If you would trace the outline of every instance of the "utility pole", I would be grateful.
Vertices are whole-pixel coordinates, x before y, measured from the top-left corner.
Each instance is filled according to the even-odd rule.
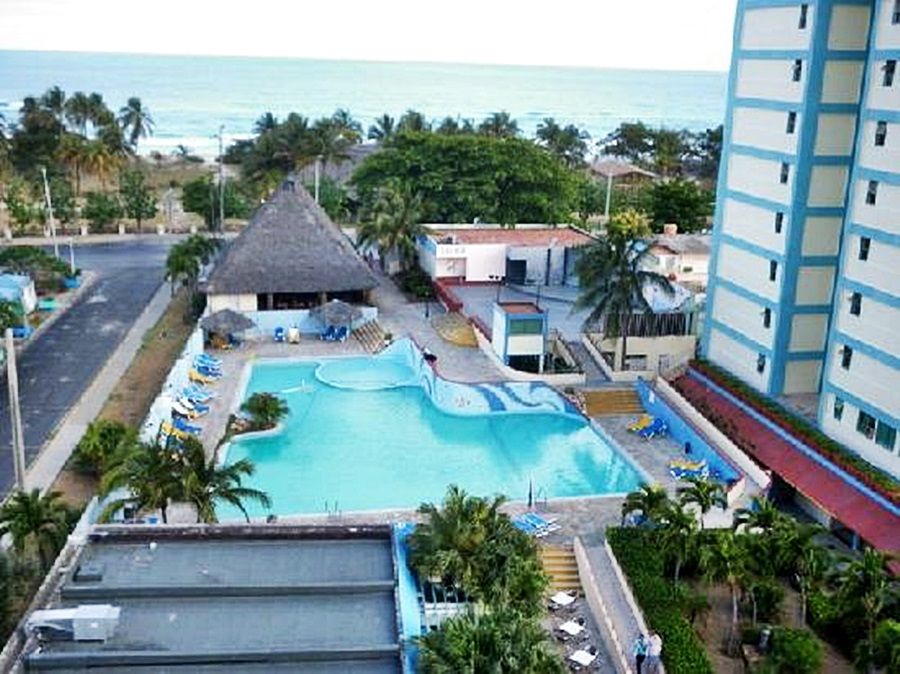
[[[16,488],[22,492],[26,491],[24,439],[19,401],[18,382],[16,363],[16,355],[12,328],[7,328],[5,332],[6,355],[7,361],[7,377],[8,381],[12,444]]]
[[[75,263],[74,248],[74,237],[69,237],[68,239],[69,253],[70,273],[73,278],[75,277],[76,269]]]
[[[606,191],[605,200],[604,216],[607,224],[609,220],[610,209],[613,180],[611,169],[607,176],[607,187]]]
[[[316,204],[319,204],[320,192],[320,163],[323,155],[317,155],[315,160],[314,169],[314,199]]]
[[[48,220],[50,227],[51,237],[53,244],[55,258],[59,259],[59,251],[58,242],[56,236],[56,231],[52,205],[51,194],[47,177],[46,168],[41,167],[45,197],[48,214]]]
[[[224,125],[220,125],[218,137],[219,156],[218,171],[219,193],[219,231],[222,232],[224,225],[224,191],[225,189],[223,167],[223,141]]]

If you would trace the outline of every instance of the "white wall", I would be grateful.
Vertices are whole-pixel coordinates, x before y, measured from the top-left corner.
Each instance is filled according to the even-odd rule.
[[[505,311],[495,304],[493,308],[492,317],[492,330],[491,345],[495,353],[502,359],[506,335],[506,331]],[[475,330],[476,334],[480,331]]]
[[[797,140],[802,123],[802,115],[798,113],[795,131],[792,135],[786,132],[788,116],[788,112],[761,109],[757,108],[735,107],[732,114],[732,143],[744,145],[790,154],[796,154]]]
[[[506,269],[506,256],[507,246],[503,244],[481,244],[479,245],[466,245],[465,279],[471,282],[489,281],[491,275],[505,277]]]
[[[218,294],[208,296],[209,314],[224,309],[229,309],[240,312],[257,311],[257,295],[253,294],[226,295]]]
[[[900,25],[892,25],[891,20],[893,8],[893,4],[892,0],[881,0],[877,5],[879,9],[875,21],[875,32],[873,41],[876,49],[900,49]]]
[[[507,356],[530,355],[539,355],[543,353],[544,344],[543,335],[538,334],[536,335],[509,335],[507,342]]]
[[[837,338],[831,357],[831,362],[827,364],[828,380],[838,387],[895,417],[900,417],[900,398],[897,394],[900,389],[900,371],[855,349],[853,353],[849,370],[845,370],[841,365],[843,343]]]
[[[730,189],[783,204],[790,203],[791,191],[797,167],[791,165],[786,185],[780,183],[781,162],[753,157],[736,153],[731,153],[728,165],[728,185]]]
[[[834,255],[838,253],[842,224],[842,219],[834,217],[807,217],[805,221],[802,245],[802,254],[806,256],[827,255]]]
[[[818,115],[815,149],[815,155],[838,156],[849,156],[852,152],[855,139],[856,116],[847,114],[822,113]]]
[[[828,325],[828,316],[824,314],[799,314],[793,316],[789,346],[789,352],[821,351],[825,349]]]
[[[893,122],[887,122],[887,133],[884,146],[876,146],[874,141],[877,124],[877,120],[868,120],[863,123],[862,136],[858,151],[858,165],[873,169],[888,172],[895,172],[900,171],[900,124]]]
[[[823,412],[820,418],[820,426],[826,434],[850,448],[869,462],[881,468],[896,477],[900,477],[900,458],[895,447],[893,454],[856,430],[856,426],[859,410],[845,399],[843,413],[840,420],[835,420],[833,412],[835,395],[829,392],[825,397]]]
[[[834,50],[865,50],[868,42],[869,22],[869,7],[862,5],[836,5],[833,7],[828,42],[828,48]]]
[[[881,181],[878,186],[875,206],[864,203],[868,187],[868,180],[859,179],[853,186],[854,194],[852,219],[856,224],[863,225],[894,234],[900,234],[900,185],[894,185]]]
[[[858,316],[849,313],[851,292],[845,290],[841,292],[837,308],[837,329],[843,333],[870,345],[887,354],[900,355],[900,309],[892,307],[864,294],[861,299],[861,310]]]
[[[750,9],[744,12],[741,34],[741,49],[750,50],[784,49],[799,50],[808,48],[815,18],[815,5],[810,4],[807,17],[807,26],[804,30],[799,29],[800,8],[798,4],[784,7]]]
[[[792,79],[793,60],[743,59],[738,62],[736,94],[740,98],[752,98],[799,103],[803,97],[803,92],[807,79],[809,63],[804,61],[800,81],[795,83]]]
[[[825,63],[821,101],[827,103],[857,103],[860,97],[863,69],[864,65],[862,61],[831,61]]]
[[[775,281],[769,281],[769,260],[733,246],[723,243],[720,248],[717,272],[719,276],[762,297],[775,301],[779,300],[781,282],[783,273],[783,266],[779,264]]]
[[[767,362],[764,372],[760,374],[756,370],[758,353],[734,340],[718,330],[714,326],[711,330],[707,356],[711,360],[761,391],[766,391],[771,373],[771,362]]]
[[[734,200],[729,198],[724,201],[722,220],[722,231],[732,236],[755,244],[778,253],[785,253],[785,241],[790,225],[790,216],[785,212],[782,230],[780,234],[775,233],[775,212],[766,209]]]
[[[803,360],[801,361],[791,361],[787,363],[785,370],[785,378],[783,388],[783,394],[811,393],[817,392],[822,364],[820,360]]]
[[[767,329],[764,325],[763,320],[764,307],[721,286],[716,288],[711,316],[717,321],[726,325],[758,343],[769,348],[773,346],[779,315],[777,311],[772,311],[771,327]]]
[[[819,165],[812,168],[811,172],[808,199],[808,206],[815,207],[841,207],[845,205],[849,167],[845,166],[823,166]]]
[[[870,85],[867,90],[868,91],[866,104],[868,108],[876,110],[900,110],[900,71],[896,75],[892,87],[883,87],[883,68],[885,64],[885,59],[873,59],[869,66]]]
[[[835,271],[834,267],[809,267],[800,267],[797,277],[795,301],[797,305],[817,305],[830,304],[831,302]]]
[[[872,240],[869,253],[868,259],[864,261],[858,259],[859,239],[857,235],[849,236],[845,247],[843,272],[846,278],[900,297],[900,248],[880,241]]]
[[[438,258],[435,263],[435,267],[437,278],[466,278],[467,267],[465,258]]]

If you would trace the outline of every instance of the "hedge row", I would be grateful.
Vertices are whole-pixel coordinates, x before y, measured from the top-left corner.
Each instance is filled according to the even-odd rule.
[[[625,574],[648,623],[649,627],[657,631],[663,639],[663,660],[668,674],[713,674],[713,669],[703,646],[687,619],[682,614],[677,589],[674,583],[665,577],[663,556],[654,531],[634,528],[608,528],[607,538]]]
[[[870,464],[855,453],[827,436],[812,424],[794,414],[772,399],[764,395],[733,375],[706,360],[697,360],[692,362],[692,367],[730,392],[745,403],[817,452],[843,468],[869,487],[878,492],[896,504],[900,504],[900,482]]]

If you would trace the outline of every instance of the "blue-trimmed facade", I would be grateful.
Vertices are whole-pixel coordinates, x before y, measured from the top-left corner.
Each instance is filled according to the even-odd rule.
[[[879,254],[879,269],[900,267],[900,235],[859,221],[880,221],[867,217],[854,218],[854,208],[878,208],[856,203],[866,191],[856,185],[870,181],[894,187],[900,186],[900,160],[895,170],[884,170],[892,155],[883,156],[876,167],[864,165],[865,144],[874,142],[864,125],[885,121],[895,144],[900,136],[900,109],[871,108],[867,102],[871,88],[882,86],[880,64],[889,58],[900,62],[900,26],[888,25],[892,0],[739,0],[734,29],[734,41],[718,188],[706,319],[701,345],[702,352],[770,395],[797,392],[799,383],[820,394],[819,421],[824,430],[891,473],[900,474],[900,437],[892,448],[885,447],[895,428],[900,436],[900,402],[876,390],[882,381],[899,382],[900,354],[886,352],[883,319],[870,318],[873,340],[867,341],[866,309],[875,306],[882,317],[900,309],[896,278],[886,279],[881,286],[869,271],[862,278],[847,277],[849,266],[858,271],[865,262],[857,258],[860,237],[866,237]],[[802,95],[798,103],[737,95],[742,61],[791,60],[802,60]],[[788,49],[743,48],[743,28],[747,11],[770,8],[797,8],[797,18],[802,4],[808,5],[809,42],[801,50],[789,31],[801,26],[773,25],[773,34],[784,35]],[[780,143],[772,128],[752,136],[767,147],[748,146],[746,132],[737,144],[733,128],[736,110],[796,113],[796,147]],[[747,335],[716,310],[716,296],[725,290],[758,306],[761,314],[770,313],[773,332],[763,345],[759,334]],[[821,102],[826,89],[826,64],[838,61],[859,62],[863,72],[859,103]],[[816,154],[819,122],[822,114],[852,116],[856,122],[850,154]],[[787,192],[760,180],[747,180],[747,163],[743,164],[741,180],[729,175],[737,156],[790,166],[791,182]],[[840,222],[837,253],[822,248],[803,254],[804,232],[808,218],[830,218]],[[845,193],[831,204],[809,206],[810,192],[821,196],[824,185],[810,185],[816,167],[844,167],[847,171]],[[790,350],[795,317],[820,316],[815,325],[827,324],[827,336],[823,350]],[[734,262],[750,258],[731,258],[729,278],[719,278],[723,256],[736,256],[738,250],[777,265],[777,291]],[[861,30],[836,28],[834,35],[852,36],[842,51],[829,45],[835,6],[867,7],[870,25],[865,36],[859,14],[849,20]],[[834,287],[826,303],[797,303],[798,284],[825,298],[825,286],[809,285],[817,270],[834,269]],[[819,361],[819,380],[813,381],[809,363],[801,376],[793,377],[790,365],[799,361]],[[742,206],[741,217],[724,230],[727,202]],[[857,431],[858,417],[874,418],[880,443],[871,432]],[[773,97],[790,98],[798,94],[786,72],[783,96],[772,86]],[[780,237],[764,230],[780,211],[784,216]],[[897,48],[875,48],[879,29],[892,31],[889,43]],[[849,364],[851,376],[839,365],[846,346],[859,356]],[[801,341],[812,347],[812,323],[806,318],[803,332]],[[850,410],[843,420],[834,412],[835,400]],[[771,370],[753,380],[760,361]],[[754,228],[755,235],[748,238],[736,224]],[[849,303],[852,296],[858,310],[849,318]],[[900,67],[893,86],[900,87]],[[715,337],[723,342],[711,349]],[[853,366],[868,368],[852,373]],[[752,268],[767,269],[764,262]],[[756,121],[766,118],[757,112]]]

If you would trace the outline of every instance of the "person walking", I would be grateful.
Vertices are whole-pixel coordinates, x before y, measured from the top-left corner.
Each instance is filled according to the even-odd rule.
[[[649,648],[649,644],[647,639],[643,633],[639,633],[634,642],[632,651],[635,661],[635,670],[636,674],[642,674],[642,668],[647,656]]]
[[[658,674],[661,662],[661,655],[663,647],[663,642],[661,637],[656,631],[651,630],[648,643],[647,664],[647,670],[648,674]]]

